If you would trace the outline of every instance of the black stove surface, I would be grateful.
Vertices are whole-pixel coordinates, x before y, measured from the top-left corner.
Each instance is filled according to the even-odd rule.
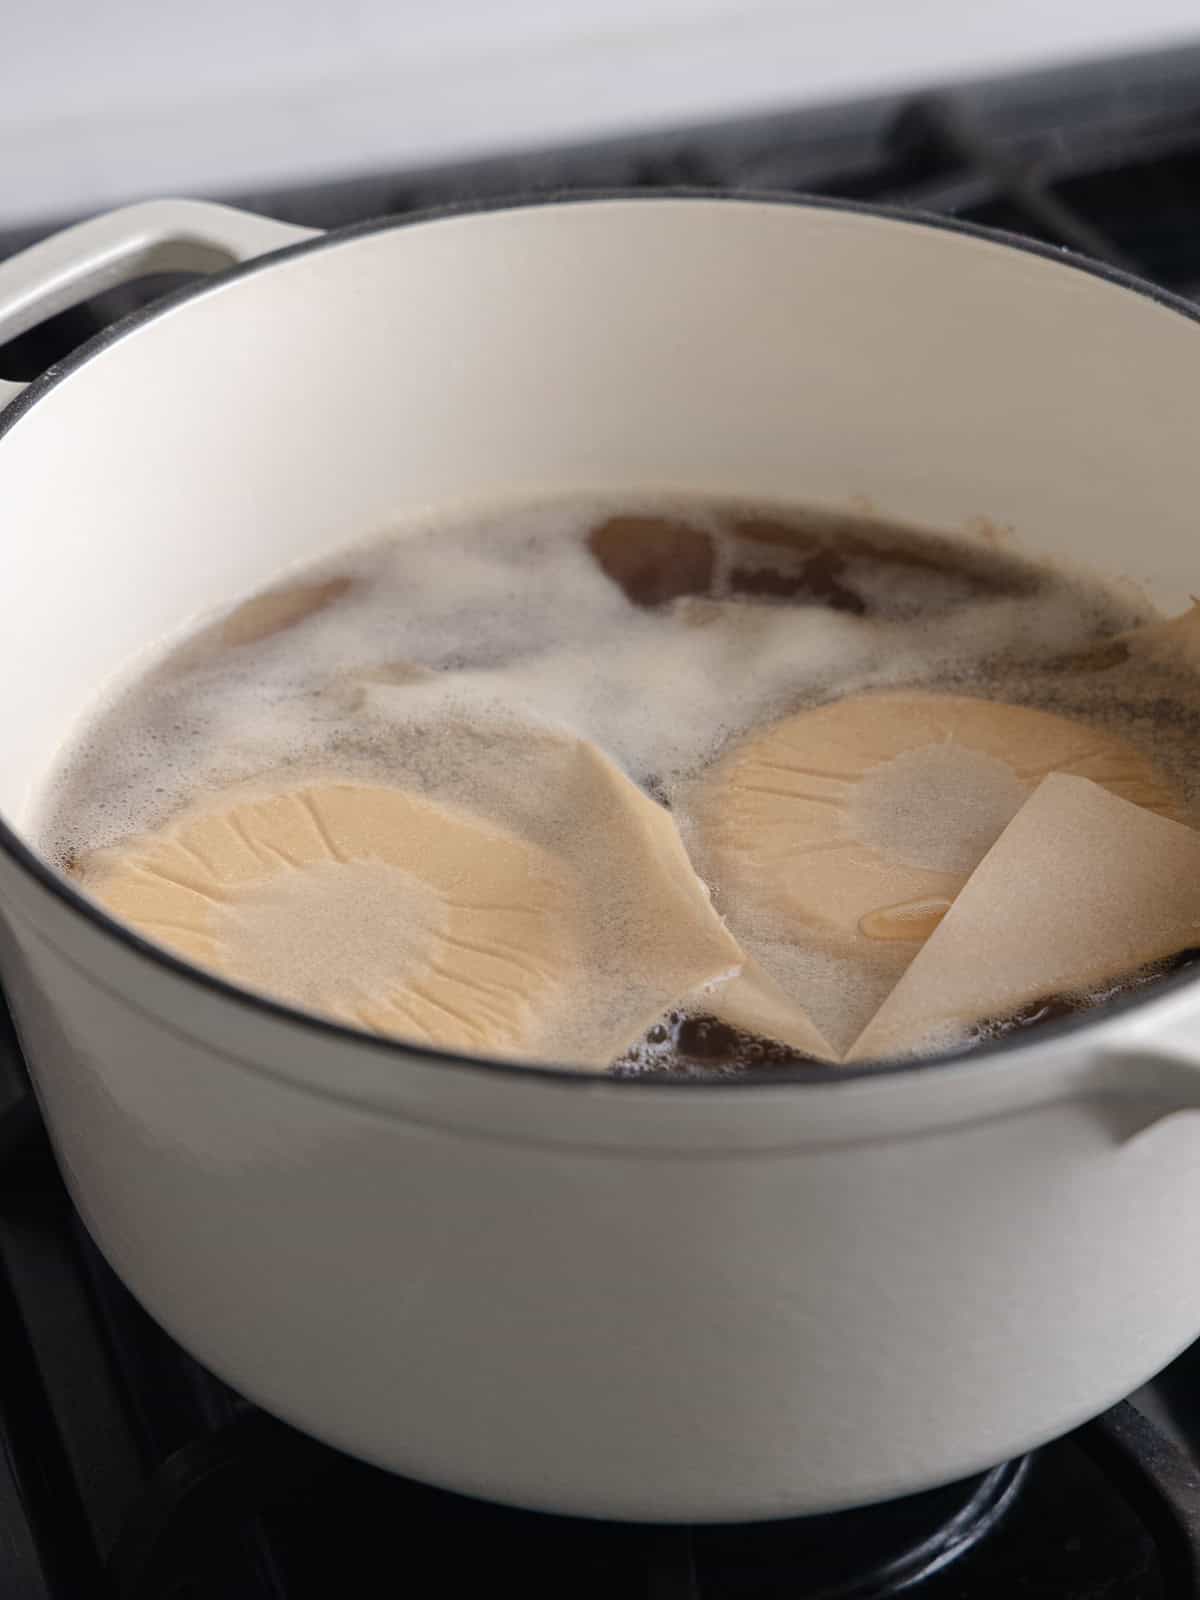
[[[344,1457],[266,1416],[197,1365],[138,1308],[95,1251],[65,1194],[0,1012],[0,1600],[297,1600],[383,1593],[490,1594],[506,1583],[523,1595],[698,1600],[863,1600],[901,1593],[924,1600],[1200,1600],[1200,1344],[1178,1360],[1149,1389],[1068,1437],[975,1480],[865,1511],[745,1527],[622,1526],[514,1512],[400,1480]],[[694,186],[826,193],[941,211],[1088,252],[1200,299],[1200,48],[903,99],[889,99],[420,173],[233,198],[267,213],[324,227],[478,195],[585,188]],[[141,285],[99,298],[0,350],[0,377],[30,378],[161,285]],[[0,256],[30,241],[34,231],[0,238]]]

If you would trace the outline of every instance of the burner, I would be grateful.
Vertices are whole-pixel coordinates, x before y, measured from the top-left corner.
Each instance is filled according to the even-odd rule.
[[[334,1520],[359,1542],[363,1512],[389,1526],[400,1510],[409,1558],[422,1567],[433,1562],[465,1589],[487,1586],[507,1562],[527,1593],[557,1590],[560,1569],[594,1573],[598,1596],[618,1574],[643,1573],[652,1594],[698,1600],[703,1595],[788,1595],[790,1600],[884,1600],[923,1581],[965,1554],[998,1522],[1018,1491],[1027,1463],[1010,1464],[962,1483],[865,1509],[770,1523],[698,1527],[618,1525],[505,1509],[385,1476],[339,1456],[260,1413],[250,1413],[168,1458],[131,1509],[109,1564],[117,1600],[149,1600],[204,1569],[222,1594],[224,1565],[235,1571],[258,1522],[267,1524],[292,1549],[299,1538],[304,1555],[286,1593],[315,1596],[334,1575],[309,1587],[328,1555],[322,1539],[306,1540],[294,1524],[313,1515]]]
[[[699,1596],[715,1585],[715,1592],[731,1596],[787,1594],[797,1600],[880,1600],[910,1590],[956,1561],[990,1532],[1018,1494],[1028,1463],[1022,1460],[954,1485],[863,1509],[772,1524],[696,1529],[689,1537],[694,1586],[682,1592]]]
[[[1187,1600],[1200,1594],[1200,1480],[1189,1462],[1128,1403],[1072,1437],[1023,1460],[951,1486],[860,1510],[747,1525],[672,1526],[611,1524],[508,1509],[397,1479],[335,1453],[253,1410],[174,1453],[153,1476],[131,1508],[109,1564],[115,1600],[153,1600],[176,1593],[317,1600],[335,1592],[369,1592],[370,1578],[399,1538],[412,1571],[436,1571],[445,1593],[484,1592],[507,1580],[532,1600],[569,1591],[578,1600],[637,1593],[668,1600],[877,1600],[904,1593],[916,1600],[1013,1600],[1020,1596],[1078,1600]]]

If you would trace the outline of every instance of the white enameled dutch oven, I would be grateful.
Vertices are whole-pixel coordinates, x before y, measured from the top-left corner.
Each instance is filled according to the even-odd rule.
[[[215,1371],[271,1411],[350,1451],[414,1477],[530,1507],[634,1519],[755,1518],[849,1506],[966,1475],[1058,1434],[1136,1387],[1200,1332],[1200,981],[1182,976],[1143,1000],[955,1058],[877,1070],[781,1071],[733,1086],[612,1080],[491,1064],[380,1041],[239,992],[148,945],[96,910],[36,856],[27,831],[54,757],[103,688],[150,647],[307,560],[430,507],[588,489],[682,488],[844,506],[866,499],[883,514],[942,529],[1011,525],[1019,547],[1136,579],[1176,610],[1200,581],[1200,324],[1194,311],[1142,285],[1047,250],[954,227],[825,203],[683,196],[516,204],[319,235],[205,204],[153,203],[87,223],[0,265],[0,341],[109,283],[161,268],[226,269],[110,332],[21,393],[7,385],[0,420],[0,900],[3,979],[63,1169],[82,1214],[114,1267],[167,1330]]]

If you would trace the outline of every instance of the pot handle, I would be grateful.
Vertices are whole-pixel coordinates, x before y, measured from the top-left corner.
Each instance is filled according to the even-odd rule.
[[[177,271],[214,272],[316,235],[320,230],[276,221],[218,204],[187,200],[156,200],[132,205],[88,220],[50,236],[0,264],[0,346],[44,320],[105,289],[152,273]],[[0,380],[0,409],[19,394],[26,385]]]
[[[1200,1112],[1200,1013],[1193,998],[1183,1003],[1112,1038],[1098,1056],[1089,1075],[1091,1089],[1112,1098],[1141,1101],[1153,1110],[1146,1120],[1147,1125],[1184,1112]]]

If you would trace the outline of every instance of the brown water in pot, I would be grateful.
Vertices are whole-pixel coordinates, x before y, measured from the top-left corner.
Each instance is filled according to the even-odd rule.
[[[703,874],[690,796],[724,753],[783,716],[848,695],[909,688],[997,699],[1071,718],[1130,740],[1156,762],[1189,809],[1196,799],[1189,749],[1197,730],[1196,707],[1180,677],[1132,656],[1118,636],[1153,615],[1131,590],[1048,569],[987,541],[943,539],[862,517],[728,502],[651,496],[633,503],[583,499],[412,524],[364,544],[196,629],[100,707],[66,756],[44,808],[44,847],[67,868],[163,822],[199,796],[273,772],[329,772],[480,806],[468,748],[444,736],[451,723],[525,717],[593,741],[675,819]],[[683,997],[614,1063],[619,1072],[727,1073],[806,1060],[805,1053],[712,1015],[701,996]],[[846,1041],[900,967],[811,941],[784,974],[827,1035]],[[980,1021],[962,1042],[1032,1025],[1156,977],[1142,973],[1108,986],[1101,995],[1050,999],[1013,1018]]]

